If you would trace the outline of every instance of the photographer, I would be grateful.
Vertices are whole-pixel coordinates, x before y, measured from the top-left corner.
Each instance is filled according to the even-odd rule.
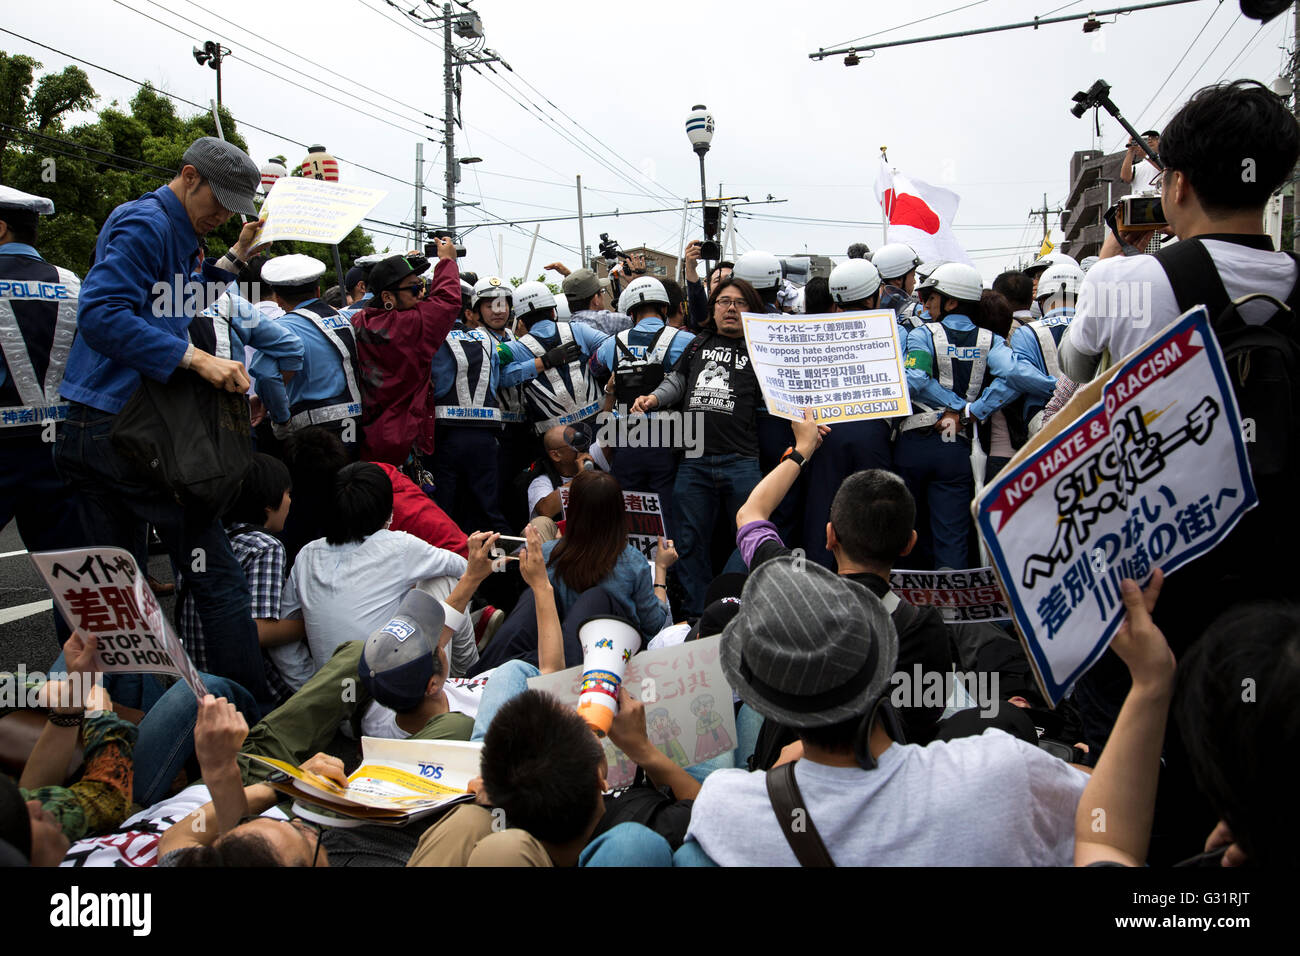
[[[1125,183],[1134,183],[1136,171],[1135,166],[1145,160],[1149,160],[1139,144],[1130,138],[1120,172],[1120,178]],[[1154,130],[1148,130],[1142,134],[1151,152],[1158,155],[1159,150],[1160,134]],[[1159,173],[1158,168],[1152,163],[1152,169]],[[1139,180],[1138,186],[1146,185]],[[1157,182],[1157,192],[1160,187]]]

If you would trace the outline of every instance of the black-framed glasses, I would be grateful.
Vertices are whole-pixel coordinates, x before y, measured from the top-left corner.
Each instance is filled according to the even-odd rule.
[[[419,279],[414,284],[399,286],[398,289],[399,292],[407,292],[417,297],[422,294],[425,284],[423,279]]]

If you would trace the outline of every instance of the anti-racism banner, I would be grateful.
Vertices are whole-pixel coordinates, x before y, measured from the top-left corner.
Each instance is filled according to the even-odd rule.
[[[812,407],[816,420],[826,424],[911,415],[911,403],[905,375],[897,322],[893,310],[874,310],[823,315],[743,315],[746,343],[770,415],[794,421],[803,419],[803,409]]]
[[[691,766],[733,750],[737,745],[732,690],[723,677],[719,654],[721,635],[716,636],[634,655],[630,659],[622,684],[630,696],[644,704],[648,738],[659,750],[682,767]],[[528,688],[548,692],[576,709],[581,691],[583,669],[582,665],[551,674],[528,679]],[[609,772],[606,780],[612,789],[631,785],[636,767],[607,737],[601,739],[606,751]]]
[[[50,590],[55,604],[68,624],[99,645],[95,666],[103,673],[163,673],[183,679],[200,699],[208,692],[130,553],[120,548],[96,547],[71,550],[32,553],[30,557]]]
[[[652,559],[657,548],[659,537],[667,535],[658,494],[632,491],[624,491],[624,497],[628,527],[627,543],[633,545],[647,557]],[[561,507],[566,515],[569,501],[569,486],[565,485],[560,488]]]
[[[255,241],[259,244],[281,240],[296,240],[328,244],[340,243],[386,195],[388,191],[319,180],[286,176],[277,180],[261,208],[260,215],[266,220]]]
[[[1257,502],[1245,447],[1239,413],[1221,352],[1204,307],[1191,310],[1104,376],[1085,387],[1013,459],[979,498],[974,508],[979,528],[1047,697],[1055,704],[1104,651],[1125,616],[1119,581],[1130,577],[1145,586],[1157,566],[1167,574],[1212,549]]]
[[[923,571],[894,569],[890,575],[891,590],[901,599],[915,606],[930,606],[939,609],[946,623],[992,622],[1010,620],[1010,611],[1000,585],[992,568],[988,567],[957,571]]]

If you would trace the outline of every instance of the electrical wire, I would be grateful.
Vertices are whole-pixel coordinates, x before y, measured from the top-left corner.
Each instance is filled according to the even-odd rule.
[[[173,169],[76,142],[56,137],[4,123],[0,123],[0,128],[7,130],[12,134],[23,135],[96,153],[116,159],[136,164],[141,167],[151,168],[166,173],[169,179],[175,175],[175,170]]]
[[[1236,24],[1242,19],[1241,13],[1230,23],[1227,29],[1207,55],[1195,72],[1191,75],[1165,108],[1158,116],[1152,128],[1157,128],[1166,115],[1180,103],[1182,95],[1205,67]],[[1259,30],[1263,29],[1262,22]]]
[[[819,52],[823,49],[850,46],[858,41],[871,38],[941,17],[980,5],[988,0],[975,0],[973,2],[912,21],[849,40],[819,48]]]

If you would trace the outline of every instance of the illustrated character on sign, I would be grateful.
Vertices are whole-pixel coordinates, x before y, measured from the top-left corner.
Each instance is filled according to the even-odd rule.
[[[697,763],[734,748],[734,744],[723,725],[723,718],[714,711],[714,698],[707,693],[696,698],[691,704],[691,713],[697,717],[696,732],[698,736],[695,757]]]
[[[672,718],[667,709],[660,707],[647,714],[647,731],[653,743],[668,757],[682,767],[688,766],[688,759],[684,750],[676,739],[681,733],[681,728]]]

